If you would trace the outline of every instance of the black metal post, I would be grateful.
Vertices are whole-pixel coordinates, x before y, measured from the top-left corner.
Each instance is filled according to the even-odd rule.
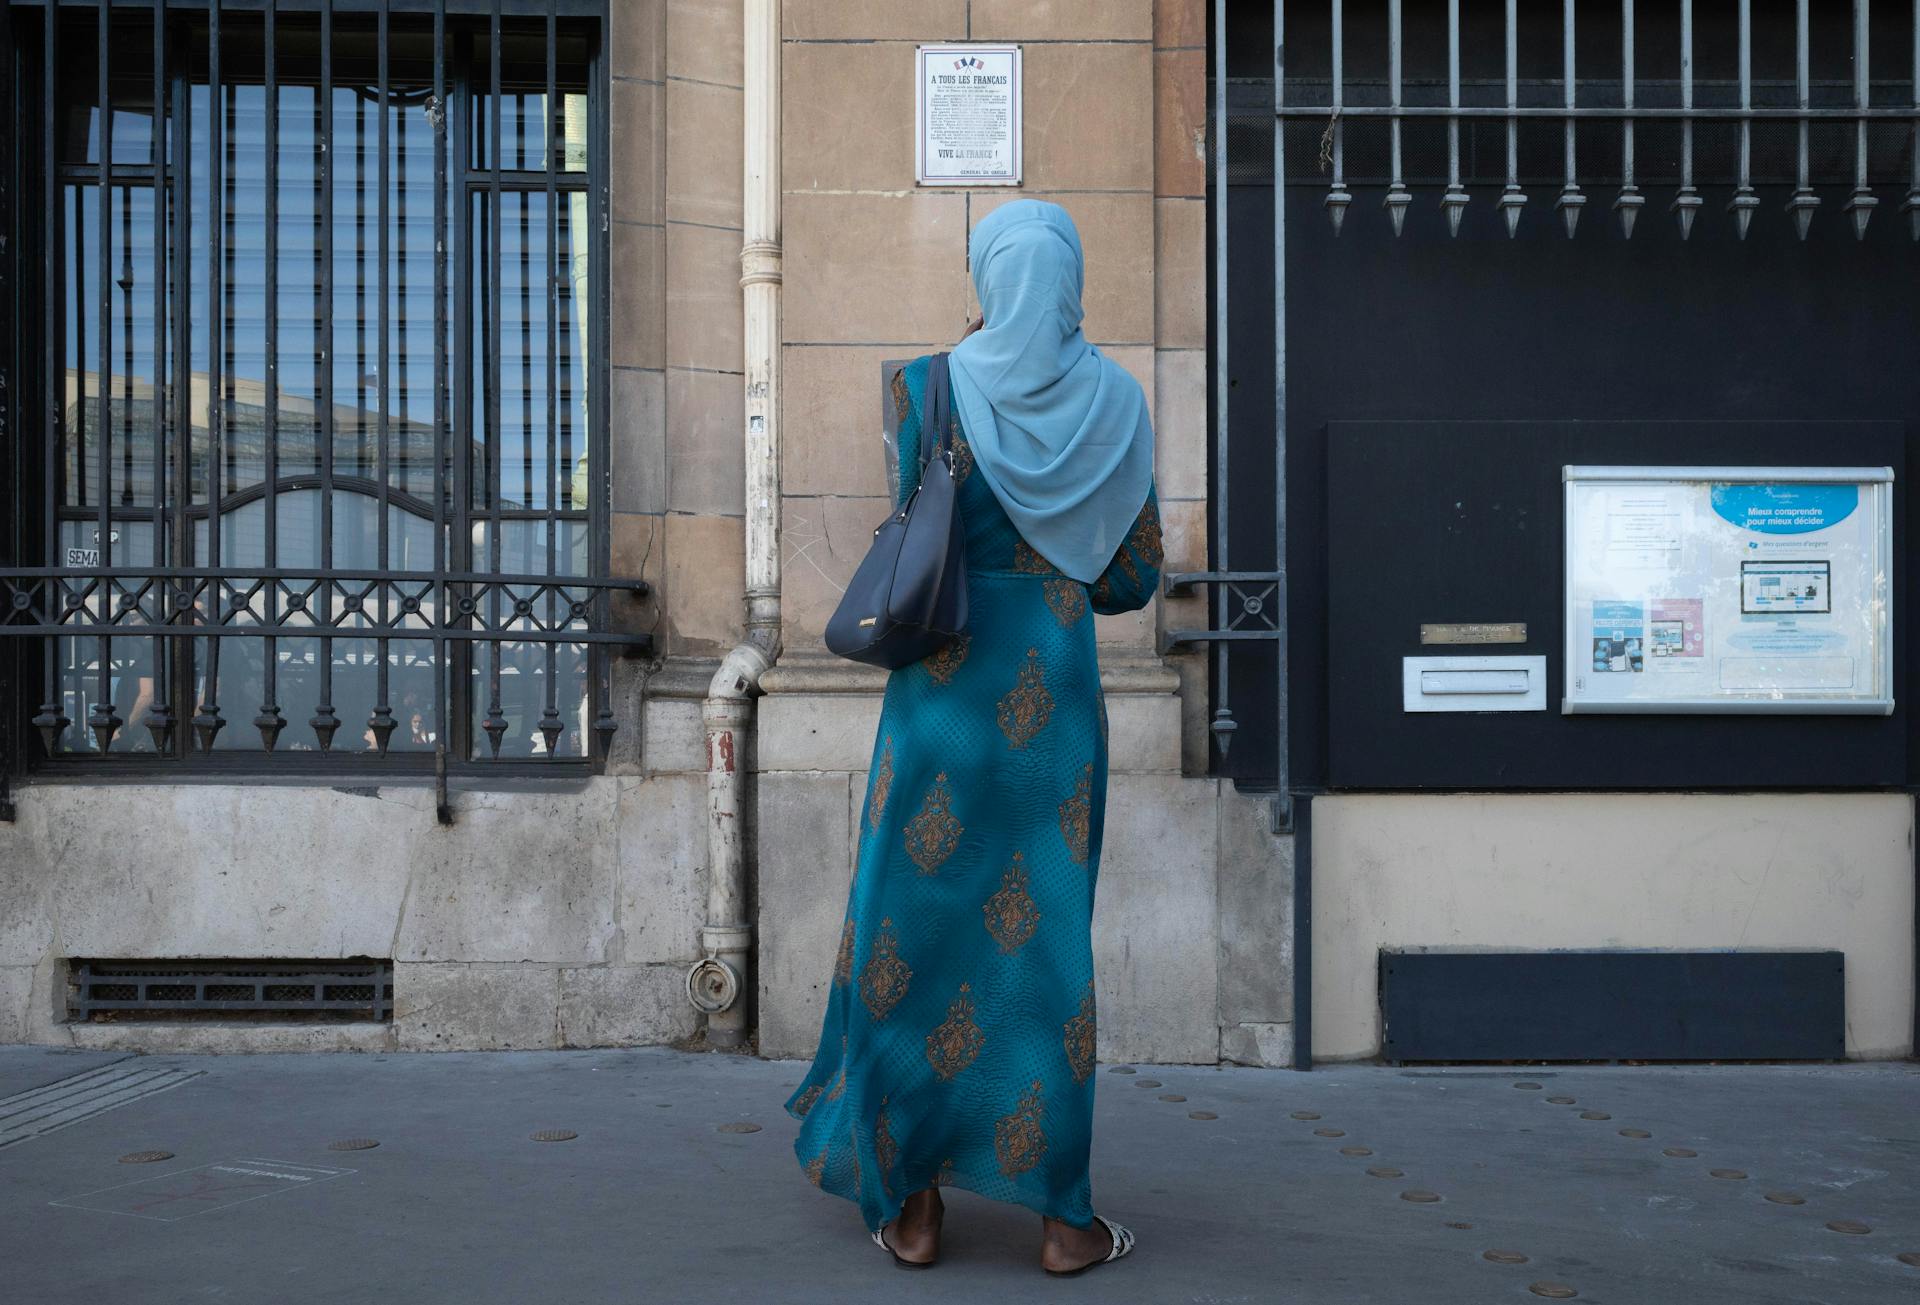
[[[389,382],[389,173],[389,0],[380,0],[377,23],[378,39],[378,135],[378,320],[377,365],[378,521],[377,526],[378,568],[391,569],[389,408],[391,393]],[[389,693],[389,643],[384,637],[377,642],[376,702],[369,724],[379,754],[385,757],[395,724]],[[389,586],[378,586],[381,626],[387,623]]]
[[[224,110],[220,71],[220,0],[209,5],[208,155],[209,251],[208,331],[209,341],[207,486],[208,490],[208,563],[217,569],[221,563],[221,502],[224,489],[224,462],[222,408],[225,388],[223,351],[225,310],[222,239],[225,217],[223,186]],[[192,722],[202,752],[211,752],[224,722],[218,706],[220,641],[215,637],[206,641],[206,681],[200,707]],[[222,622],[226,587],[217,581],[203,590],[204,616],[215,626]]]
[[[265,362],[263,454],[264,561],[269,570],[278,566],[279,428],[278,232],[279,218],[279,129],[280,103],[277,60],[277,0],[266,0],[264,19],[264,93],[266,105]],[[277,700],[278,640],[269,638],[263,648],[263,700],[254,722],[266,751],[273,752],[286,721]],[[275,623],[281,589],[276,582],[265,587],[265,618],[270,625]]]
[[[1293,1069],[1310,1070],[1313,1066],[1312,1038],[1313,962],[1312,937],[1312,880],[1313,876],[1312,795],[1301,792],[1294,802],[1293,875],[1292,921],[1293,931]]]
[[[320,19],[321,53],[319,97],[320,129],[323,146],[318,155],[321,190],[321,324],[319,396],[320,481],[320,554],[323,568],[333,567],[334,449],[336,436],[333,385],[335,337],[334,314],[334,144],[332,95],[333,15],[332,0],[321,0]],[[323,633],[319,641],[319,699],[309,723],[323,752],[329,751],[340,723],[332,699],[332,637]],[[315,614],[324,631],[332,629],[333,582],[319,585],[320,610]]]

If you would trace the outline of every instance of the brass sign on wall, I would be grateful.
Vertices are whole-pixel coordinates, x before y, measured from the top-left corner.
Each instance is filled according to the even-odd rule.
[[[1499,623],[1422,623],[1420,630],[1420,642],[1425,645],[1516,644],[1525,643],[1527,639],[1527,627],[1525,622],[1503,622]]]

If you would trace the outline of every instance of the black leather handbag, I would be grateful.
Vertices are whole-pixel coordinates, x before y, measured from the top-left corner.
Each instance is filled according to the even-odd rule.
[[[897,670],[939,650],[965,628],[968,616],[964,525],[958,510],[953,468],[951,399],[947,353],[933,355],[928,377],[922,431],[919,482],[903,504],[875,529],[872,543],[826,627],[824,638],[829,651],[856,661]]]

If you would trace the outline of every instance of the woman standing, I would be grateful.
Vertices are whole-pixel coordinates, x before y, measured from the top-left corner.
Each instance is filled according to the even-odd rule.
[[[811,1181],[858,1204],[873,1238],[904,1267],[927,1267],[937,1260],[944,1185],[1027,1206],[1043,1217],[1042,1266],[1052,1273],[1080,1272],[1129,1252],[1132,1234],[1093,1213],[1089,1175],[1096,1017],[1090,933],[1107,786],[1107,733],[1092,614],[1138,610],[1153,596],[1162,552],[1153,474],[1153,435],[1141,387],[1082,335],[1083,256],[1071,218],[1059,205],[1020,199],[997,208],[973,230],[968,253],[984,317],[950,355],[953,469],[966,536],[970,615],[967,631],[934,655],[890,674],[869,772],[857,861],[817,1056],[786,1108],[803,1122],[795,1151]],[[917,482],[925,393],[929,358],[907,365],[893,382],[903,503]]]

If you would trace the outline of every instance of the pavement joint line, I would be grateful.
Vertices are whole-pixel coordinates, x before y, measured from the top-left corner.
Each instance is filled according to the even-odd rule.
[[[62,1082],[71,1089],[66,1097],[41,1098],[24,1108],[40,1112],[22,1117],[24,1110],[13,1110],[11,1122],[0,1123],[0,1150],[26,1142],[116,1108],[171,1089],[205,1074],[205,1070],[187,1070],[171,1066],[145,1070],[127,1070],[108,1080],[97,1076],[113,1066],[106,1066]],[[41,1089],[34,1089],[32,1095],[41,1096]],[[10,1097],[0,1108],[15,1100]]]
[[[114,1080],[92,1083],[66,1095],[46,1098],[11,1113],[10,1119],[0,1124],[0,1130],[11,1131],[81,1105],[89,1104],[158,1082],[167,1083],[190,1076],[176,1070],[133,1071]]]
[[[40,1100],[55,1098],[78,1089],[83,1090],[103,1079],[121,1061],[116,1061],[107,1065],[97,1066],[34,1088],[27,1089],[0,1100],[0,1124],[22,1110],[30,1108]],[[147,1073],[162,1072],[157,1068]],[[119,1077],[126,1076],[124,1070]]]

